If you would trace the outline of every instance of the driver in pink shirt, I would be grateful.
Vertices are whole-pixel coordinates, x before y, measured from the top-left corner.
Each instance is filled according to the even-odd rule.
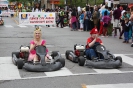
[[[32,61],[33,59],[34,63],[38,61],[39,61],[39,59],[37,55],[36,54],[35,47],[39,45],[45,46],[46,45],[46,41],[41,38],[42,34],[40,29],[36,29],[34,32],[34,38],[30,43],[30,52],[29,56],[28,61]],[[48,48],[46,52],[47,52],[47,53],[46,57],[44,57],[46,62],[50,60],[49,59],[53,58],[50,56],[49,56],[48,52]]]

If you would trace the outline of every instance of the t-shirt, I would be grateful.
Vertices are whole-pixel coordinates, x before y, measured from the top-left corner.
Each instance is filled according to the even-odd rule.
[[[103,18],[105,11],[107,11],[107,14],[109,17],[110,13],[107,9],[103,9],[101,12]]]
[[[92,41],[95,39],[91,37],[87,39],[87,48],[86,46],[87,50],[89,48],[88,44],[92,42]],[[102,40],[99,38],[97,38],[96,41],[97,42],[101,44],[102,44]]]
[[[111,1],[108,1],[108,7],[111,7]]]
[[[41,10],[37,9],[39,8],[34,9],[33,7],[32,12],[41,12]]]
[[[31,54],[36,54],[36,51],[35,50],[31,50],[30,53]],[[47,42],[45,40],[42,40],[41,45],[43,45]],[[35,43],[33,39],[30,43],[31,44],[35,45]],[[48,52],[48,49],[46,49],[46,52]]]

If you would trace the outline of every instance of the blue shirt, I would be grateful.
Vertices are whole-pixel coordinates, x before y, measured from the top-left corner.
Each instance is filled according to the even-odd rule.
[[[81,14],[80,16],[80,20],[83,20],[84,16],[84,14]]]
[[[105,11],[107,11],[107,14],[109,17],[110,13],[107,9],[103,9],[101,13],[103,18]]]

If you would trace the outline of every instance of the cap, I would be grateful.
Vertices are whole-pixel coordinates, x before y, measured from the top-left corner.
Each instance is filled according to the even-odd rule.
[[[98,32],[97,28],[93,28],[90,33],[91,34],[98,34]]]

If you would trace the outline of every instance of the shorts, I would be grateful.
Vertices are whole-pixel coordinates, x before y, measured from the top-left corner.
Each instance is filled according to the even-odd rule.
[[[113,23],[113,27],[120,27],[120,20],[115,19]]]

